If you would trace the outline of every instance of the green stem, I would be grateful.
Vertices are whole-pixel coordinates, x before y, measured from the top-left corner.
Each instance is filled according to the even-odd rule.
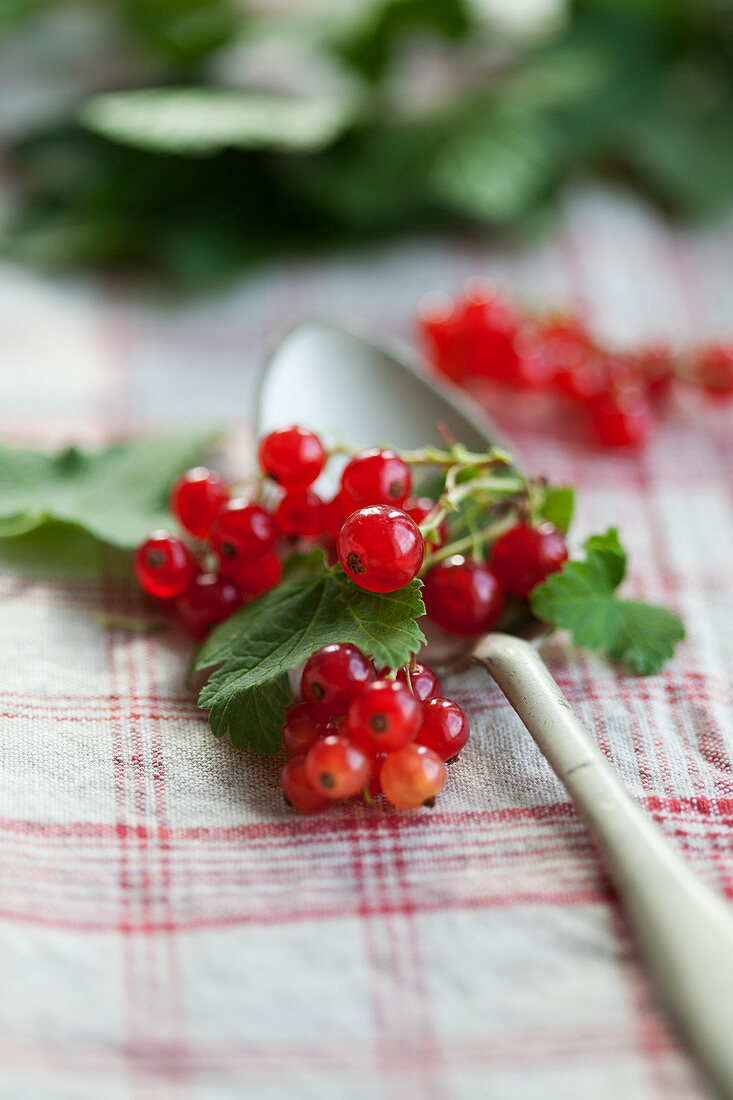
[[[407,464],[433,464],[449,467],[455,465],[465,467],[488,466],[512,466],[514,461],[510,454],[498,448],[492,447],[489,451],[482,453],[471,452],[460,444],[456,444],[449,452],[433,447],[428,447],[410,451],[398,451],[400,456]]]
[[[421,533],[426,537],[433,531],[437,530],[449,514],[458,510],[456,506],[463,499],[474,495],[478,492],[491,492],[500,497],[507,495],[512,496],[523,491],[526,487],[525,479],[518,477],[505,477],[503,478],[485,478],[472,480],[454,488],[443,494],[436,504],[436,509],[420,526]]]
[[[450,495],[450,504],[456,504],[465,497],[474,495],[478,492],[490,492],[500,495],[513,495],[522,491],[526,486],[525,480],[520,477],[495,477],[493,478],[481,478],[466,482],[456,487]]]
[[[493,541],[516,524],[516,515],[513,513],[491,524],[485,528],[446,545],[426,557],[420,572],[420,576],[424,575],[432,566],[454,555],[469,551],[473,552],[477,545],[484,545],[489,541]]]

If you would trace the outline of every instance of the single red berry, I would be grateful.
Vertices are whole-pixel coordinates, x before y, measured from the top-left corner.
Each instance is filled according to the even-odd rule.
[[[277,538],[273,518],[264,508],[240,498],[233,498],[222,507],[212,525],[210,532],[210,541],[220,560],[220,573],[236,579],[239,569],[259,561],[273,550]]]
[[[323,500],[310,489],[287,493],[280,502],[275,513],[275,523],[281,535],[293,537],[315,537],[323,532],[326,520]]]
[[[368,756],[347,738],[329,734],[326,738],[317,741],[308,751],[305,764],[306,775],[313,788],[326,798],[334,800],[348,798],[362,790],[369,779],[371,768]]]
[[[357,647],[347,644],[334,643],[323,647],[314,653],[305,664],[301,679],[301,693],[304,699],[311,702],[330,716],[337,716],[346,712],[352,699],[376,678],[373,664]]]
[[[466,714],[458,704],[446,698],[435,697],[422,704],[422,724],[414,741],[431,749],[444,761],[450,761],[458,755],[465,745],[469,736],[469,724]]]
[[[352,702],[348,711],[348,723],[353,741],[370,754],[377,752],[391,752],[404,746],[414,738],[421,724],[422,718],[421,705],[406,685],[393,680],[378,680],[366,686]]]
[[[221,475],[204,467],[196,467],[186,472],[175,482],[170,495],[170,510],[183,527],[197,538],[202,539],[206,537],[217,514],[228,498],[228,489]]]
[[[282,563],[276,553],[272,552],[267,554],[256,563],[240,565],[236,568],[232,565],[232,574],[247,597],[254,598],[275,587],[281,580],[283,568]]]
[[[198,567],[192,555],[181,539],[164,531],[155,531],[135,552],[133,558],[133,570],[140,586],[150,595],[160,599],[170,599],[182,594],[192,582],[198,571]]]
[[[339,559],[348,576],[359,586],[369,591],[382,593],[395,591],[403,587],[417,575],[424,559],[424,540],[414,520],[398,509],[385,505],[375,505],[360,509],[352,514],[340,529],[337,545]]]
[[[380,779],[382,790],[388,800],[400,809],[411,809],[423,805],[432,806],[443,787],[446,775],[444,763],[434,751],[423,745],[412,743],[386,757],[380,771]]]
[[[274,430],[264,437],[260,444],[259,453],[259,463],[264,472],[289,490],[301,490],[312,484],[318,477],[323,469],[326,457],[321,441],[313,432],[297,425]]]
[[[214,625],[225,620],[244,604],[243,594],[237,586],[225,578],[213,573],[205,573],[197,576],[189,587],[176,601],[176,614],[184,627],[195,639],[203,639]]]
[[[567,546],[562,532],[549,522],[544,522],[536,526],[526,523],[517,524],[497,540],[492,549],[490,562],[492,570],[505,593],[523,599],[549,575],[561,569],[568,556]]]
[[[596,398],[590,403],[591,423],[596,435],[601,442],[608,446],[638,446],[646,442],[652,429],[654,421],[653,412],[647,396],[640,387],[631,387],[627,389],[612,390]]]
[[[728,396],[733,394],[733,341],[726,343],[712,344],[700,350],[696,358],[694,369],[694,376],[705,389],[714,396]]]
[[[437,675],[428,667],[416,662],[408,669],[402,666],[397,673],[396,679],[410,688],[416,699],[420,702],[424,702],[431,698],[441,696],[441,687]],[[378,674],[382,680],[390,672],[389,668],[384,668]]]
[[[334,727],[326,717],[309,703],[297,703],[290,706],[286,711],[285,722],[282,728],[283,740],[286,748],[293,755],[305,754],[315,741],[335,731]]]
[[[500,617],[504,602],[502,590],[495,576],[486,565],[456,555],[437,564],[426,574],[423,595],[428,615],[441,628],[453,634],[468,636],[484,633],[490,629]]]
[[[331,800],[325,797],[313,788],[307,777],[305,765],[306,760],[305,756],[295,756],[284,765],[281,775],[282,788],[286,801],[295,809],[304,814],[313,814],[321,812],[329,808],[332,804]]]
[[[350,460],[344,469],[341,482],[342,489],[347,498],[353,502],[353,509],[380,504],[401,506],[409,494],[411,486],[411,475],[408,465],[393,451],[374,448],[359,453]]]

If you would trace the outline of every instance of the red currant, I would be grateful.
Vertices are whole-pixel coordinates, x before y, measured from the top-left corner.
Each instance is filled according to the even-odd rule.
[[[280,502],[275,513],[275,522],[280,533],[287,536],[315,537],[323,531],[325,524],[324,504],[319,496],[309,489],[286,494]]]
[[[724,396],[733,394],[733,341],[726,343],[713,344],[702,349],[697,356],[695,364],[695,376],[708,392],[715,395]]]
[[[342,490],[353,503],[353,509],[380,504],[389,504],[401,507],[410,492],[411,478],[409,467],[394,451],[375,448],[363,451],[351,459],[344,469],[341,482]]]
[[[466,744],[469,736],[469,725],[467,717],[461,707],[453,701],[445,698],[435,697],[424,703],[422,707],[422,724],[415,738],[416,743],[424,745],[431,749],[444,761],[452,761]]]
[[[305,768],[306,775],[313,788],[326,798],[334,800],[348,798],[360,791],[369,780],[371,768],[368,756],[347,738],[334,735],[330,735],[316,742],[309,750],[306,757]]]
[[[561,569],[568,556],[567,548],[563,534],[552,523],[544,522],[536,526],[526,523],[521,523],[513,527],[496,541],[491,552],[491,567],[504,592],[523,599],[549,575]]]
[[[243,605],[245,599],[238,587],[226,579],[212,573],[205,573],[197,576],[189,587],[176,601],[176,614],[184,627],[195,639],[203,639],[214,625],[225,620]]]
[[[432,806],[443,787],[445,780],[445,764],[435,752],[426,746],[411,743],[398,751],[388,755],[380,770],[380,780],[383,793],[397,808],[410,809],[423,805]]]
[[[373,663],[357,647],[347,644],[334,643],[321,648],[309,658],[304,668],[301,679],[301,693],[304,699],[311,702],[331,716],[345,713],[352,700],[369,683],[376,678]]]
[[[421,705],[406,685],[390,680],[379,680],[368,685],[350,705],[348,713],[348,724],[354,742],[371,754],[378,752],[391,752],[404,746],[412,740],[420,727],[422,719]]]
[[[359,586],[369,591],[382,593],[395,591],[403,587],[417,575],[424,557],[424,540],[414,520],[398,509],[385,505],[375,505],[360,509],[352,514],[341,528],[337,544],[339,559],[348,576]]]
[[[192,582],[198,571],[198,567],[188,548],[179,538],[164,531],[156,531],[135,552],[133,558],[133,570],[140,586],[150,595],[160,599],[170,599],[182,594]]]
[[[282,563],[278,556],[273,552],[266,555],[254,564],[242,565],[237,568],[232,567],[232,572],[243,592],[250,598],[254,598],[275,587],[281,580],[283,568]]]
[[[322,444],[317,435],[307,429],[297,426],[292,426],[274,430],[264,437],[260,444],[259,453],[260,467],[271,477],[289,490],[301,490],[312,484],[320,474],[324,466],[326,457]]]
[[[590,404],[591,422],[598,439],[607,446],[638,446],[646,441],[652,429],[654,420],[651,406],[645,392],[640,387],[630,387],[626,389],[612,390],[594,399]]]
[[[254,564],[272,551],[276,540],[275,526],[271,515],[258,505],[250,503],[239,497],[227,502],[219,512],[210,529],[210,541],[220,560],[220,571],[224,574],[236,578],[241,567]]]
[[[202,539],[206,537],[218,512],[228,498],[228,489],[221,475],[204,467],[197,467],[186,472],[175,482],[170,495],[170,509],[183,527],[197,538]]]
[[[332,724],[315,708],[309,703],[297,703],[290,706],[286,712],[286,720],[282,728],[283,740],[286,748],[292,755],[305,754],[315,741],[334,731]]]
[[[306,760],[305,756],[297,756],[289,760],[282,769],[281,778],[282,788],[286,801],[294,808],[303,814],[313,814],[321,812],[329,808],[332,803],[330,799],[325,797],[313,788],[307,777],[305,764]]]
[[[434,672],[425,665],[416,662],[408,669],[402,666],[397,673],[396,679],[409,687],[417,700],[422,703],[431,698],[440,696],[441,688],[438,678]],[[380,678],[384,679],[390,670],[384,667],[379,674]]]
[[[484,633],[490,629],[500,617],[504,602],[502,590],[495,576],[486,565],[457,555],[435,565],[426,575],[423,596],[428,614],[439,627],[453,634],[468,636]]]

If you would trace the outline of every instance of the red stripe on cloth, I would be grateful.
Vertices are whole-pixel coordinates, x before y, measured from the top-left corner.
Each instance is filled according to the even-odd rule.
[[[216,841],[239,841],[291,837],[295,843],[314,835],[335,836],[353,831],[356,822],[350,817],[325,816],[313,819],[294,818],[279,822],[258,822],[225,826],[185,826],[160,828],[160,835],[168,839]],[[436,825],[453,824],[459,827],[470,823],[488,825],[495,822],[532,821],[549,821],[559,819],[576,819],[571,802],[560,802],[531,807],[505,807],[494,810],[434,811],[409,817],[396,814],[403,830],[429,831]],[[146,838],[149,830],[144,823],[129,825],[121,822],[113,824],[89,821],[68,822],[47,822],[0,818],[0,832],[62,837],[83,836],[114,840],[119,836]],[[689,815],[691,819],[713,817],[733,827],[733,798],[701,796],[682,798],[655,794],[639,799],[640,805],[661,818],[670,815]],[[359,827],[374,831],[380,830],[392,812],[384,809],[379,814],[362,820]]]

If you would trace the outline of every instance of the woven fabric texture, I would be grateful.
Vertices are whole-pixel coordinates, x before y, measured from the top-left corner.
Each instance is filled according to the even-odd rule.
[[[277,763],[238,752],[213,738],[182,681],[190,645],[175,633],[131,634],[106,625],[100,615],[147,613],[133,585],[113,571],[104,550],[83,548],[69,535],[58,548],[71,572],[55,569],[42,545],[26,540],[0,547],[0,1100],[525,1100],[698,1100],[708,1094],[689,1058],[657,1008],[597,854],[562,788],[499,692],[477,671],[444,684],[469,711],[474,735],[435,810],[404,814],[349,805],[319,819],[298,819],[281,802]],[[270,269],[214,300],[158,306],[113,287],[79,282],[47,282],[10,267],[0,268],[0,429],[3,439],[35,445],[88,444],[185,423],[229,423],[228,470],[241,470],[250,459],[255,374],[267,342],[302,313],[347,310],[406,336],[423,292],[455,289],[470,275],[490,276],[533,301],[583,305],[601,332],[624,343],[659,334],[681,342],[701,340],[732,324],[733,226],[676,236],[624,195],[586,189],[569,200],[556,234],[532,249],[497,251],[478,244],[425,241]],[[689,637],[662,675],[641,680],[575,650],[559,635],[543,651],[558,682],[629,788],[703,878],[733,899],[733,805],[731,688],[733,660],[733,409],[689,397],[675,401],[653,442],[639,455],[590,447],[580,425],[536,416],[531,401],[503,403],[496,416],[530,469],[581,489],[575,542],[615,521],[631,556],[627,592],[665,603],[684,617]]]

